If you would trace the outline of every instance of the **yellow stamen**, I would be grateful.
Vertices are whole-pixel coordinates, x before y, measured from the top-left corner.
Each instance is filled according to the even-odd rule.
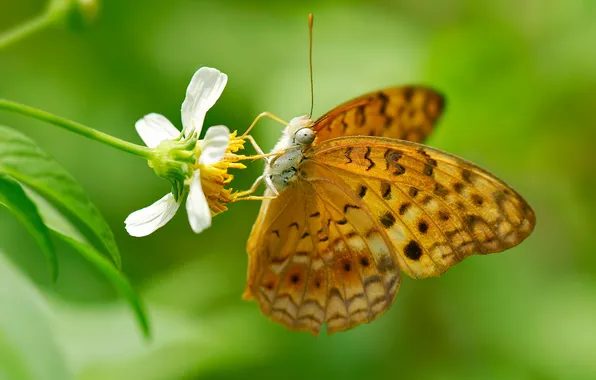
[[[245,139],[241,137],[237,137],[237,132],[235,131],[230,134],[230,142],[223,159],[218,163],[211,165],[199,165],[202,187],[213,216],[218,214],[227,210],[226,204],[236,201],[236,193],[230,188],[225,188],[234,178],[233,174],[228,173],[228,169],[246,169],[245,165],[239,162],[245,156],[234,154],[244,148]]]

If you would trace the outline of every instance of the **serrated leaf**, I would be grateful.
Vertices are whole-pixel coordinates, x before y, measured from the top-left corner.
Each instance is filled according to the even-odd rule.
[[[61,208],[66,210],[91,232],[103,245],[109,253],[117,267],[121,268],[121,261],[120,254],[111,230],[99,211],[72,176],[50,156],[39,148],[33,141],[21,133],[5,126],[0,126],[0,173],[4,173],[21,183],[26,185]]]
[[[7,176],[0,173],[0,205],[4,205],[29,231],[38,243],[46,256],[50,269],[52,279],[55,283],[58,275],[58,269],[56,253],[50,238],[49,232],[38,212],[36,205],[31,201],[22,188],[17,182]]]

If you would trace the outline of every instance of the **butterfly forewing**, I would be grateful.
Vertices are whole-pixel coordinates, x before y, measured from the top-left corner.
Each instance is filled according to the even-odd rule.
[[[441,114],[444,107],[444,100],[443,96],[431,88],[420,86],[404,86],[390,88],[364,95],[338,106],[317,120],[314,124],[313,128],[317,133],[315,144],[319,144],[328,139],[336,137],[361,135],[378,136],[401,139],[416,142],[423,142],[432,131],[435,123]]]
[[[314,165],[327,169],[343,181],[335,181],[337,186],[353,193],[366,193],[358,205],[370,211],[383,227],[383,235],[388,237],[401,269],[409,275],[416,278],[439,275],[455,263],[472,254],[483,254],[500,251],[517,245],[531,233],[535,223],[535,216],[529,205],[511,188],[489,173],[466,161],[435,149],[410,142],[370,137],[354,137],[331,140],[307,152],[307,159],[302,167],[304,179],[313,180],[315,171],[307,168]]]

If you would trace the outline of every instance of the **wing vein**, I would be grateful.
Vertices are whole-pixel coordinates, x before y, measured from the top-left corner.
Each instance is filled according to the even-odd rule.
[[[439,272],[442,272],[441,268],[436,262],[433,258],[430,252],[425,246],[424,244],[419,244],[423,249]],[[421,241],[407,223],[397,214],[403,224],[409,232],[411,236],[413,236],[416,240]],[[380,200],[385,206],[389,210],[393,210],[387,203],[383,198],[378,195],[375,188],[373,192]],[[329,167],[330,170],[337,176],[341,178],[341,175],[336,172],[333,168]],[[413,201],[413,199],[407,195],[402,189],[396,186],[403,194]],[[426,214],[426,213],[415,201],[414,203]],[[411,268],[404,259],[404,261],[411,271]],[[398,250],[392,245],[392,246],[396,252]],[[365,183],[369,185],[369,182],[365,180]],[[349,173],[346,169],[341,169],[343,170]]]
[[[470,234],[477,244],[480,249],[482,246],[480,242],[473,233],[466,227],[466,223],[459,217],[459,213],[451,213],[457,216],[463,226]],[[456,193],[454,193],[459,200],[462,200],[470,207],[476,210],[476,206],[472,202],[461,195]],[[493,235],[503,244],[503,241],[490,224],[486,223],[485,224]],[[438,166],[433,169],[441,172],[447,176],[458,181],[456,177],[441,169]],[[373,178],[379,180],[387,180],[383,178],[368,174],[364,174],[358,173],[359,176]],[[324,164],[326,167],[339,169],[348,173],[354,173],[350,171],[334,165]],[[416,168],[410,165],[402,165],[408,168],[422,176],[423,174]],[[412,183],[409,183],[401,181],[390,181],[393,183],[403,185],[412,186]],[[408,157],[424,164],[424,161],[414,157],[413,155],[408,155]],[[446,161],[440,161],[456,168],[457,166]],[[481,194],[490,199],[491,195],[487,195],[485,192],[479,191]],[[437,199],[444,205],[448,204],[438,197],[434,197]],[[490,184],[496,187],[494,179],[493,179]],[[398,186],[397,186],[403,193],[404,191]],[[451,211],[454,209],[448,207]]]
[[[345,191],[343,188],[332,181],[328,180],[318,179],[313,180],[309,180],[310,182],[319,181],[327,182],[337,188],[353,200],[355,200],[352,195]],[[348,221],[348,222],[363,240],[367,246],[370,252],[372,252],[371,248],[367,239],[360,233],[356,227],[352,222]],[[382,231],[374,217],[370,212],[367,207],[362,207],[366,211],[370,219],[377,228],[377,230]],[[388,243],[386,238],[386,234],[381,234],[384,238],[385,242],[391,250],[392,247],[395,254],[395,248],[392,244]],[[322,198],[326,204],[328,204],[333,208],[339,213],[341,213],[341,210],[331,203],[327,201]],[[374,262],[375,260],[375,267],[378,267],[377,262],[375,259],[374,255],[370,254]],[[384,275],[377,271],[381,277],[385,277]],[[385,289],[386,296],[388,294]],[[406,263],[410,269],[409,265]],[[312,187],[315,188],[315,186]],[[347,247],[347,241],[346,244]]]
[[[351,256],[355,256],[353,251],[350,247],[346,239],[344,234],[339,230],[336,223],[333,223],[333,225],[341,239],[342,239]],[[363,292],[365,295],[368,307],[368,318],[370,319],[371,314],[372,310],[372,306],[369,299],[364,286],[364,280],[359,272],[359,276],[362,286]],[[320,195],[316,189],[316,187],[311,185],[323,203],[323,207],[324,206],[327,213],[331,216],[327,208],[327,204],[338,211],[336,212],[341,212],[341,210],[333,205]],[[375,270],[379,277],[383,278],[385,276],[379,272],[378,268],[377,263],[373,255],[370,256],[375,264]],[[360,234],[352,223],[347,221],[360,236],[368,247],[369,246],[367,240]],[[391,302],[387,289],[383,286],[383,290],[386,296],[387,302]],[[344,303],[347,301],[347,296],[348,295],[344,294]],[[346,310],[349,316],[349,310],[347,310],[347,302],[346,304]],[[344,292],[345,294],[345,284],[344,286]],[[370,246],[369,249],[370,252]]]

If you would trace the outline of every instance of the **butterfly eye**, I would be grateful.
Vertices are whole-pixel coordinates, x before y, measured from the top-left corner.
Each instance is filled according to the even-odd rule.
[[[314,140],[315,138],[315,134],[312,129],[308,128],[300,128],[295,134],[295,141],[300,144],[305,145],[311,144]]]

